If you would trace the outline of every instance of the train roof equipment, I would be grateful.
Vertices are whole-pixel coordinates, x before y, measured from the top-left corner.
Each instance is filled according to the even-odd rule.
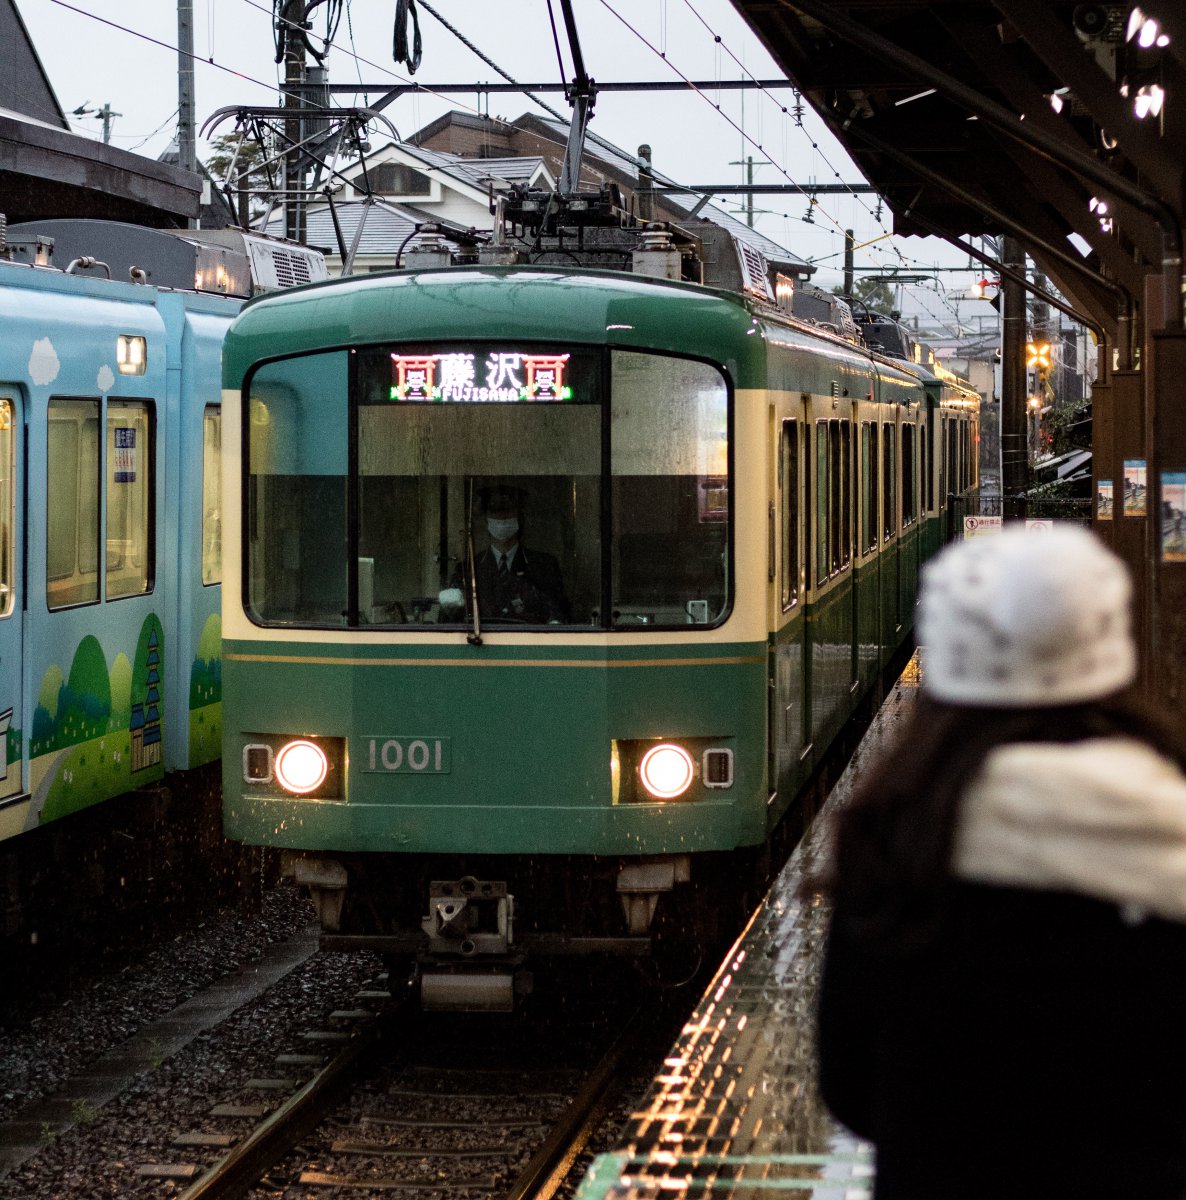
[[[30,221],[7,226],[7,253],[13,260],[68,270],[105,268],[110,278],[130,279],[159,287],[247,298],[257,293],[325,280],[327,276],[324,255],[318,250],[279,238],[235,228],[216,230],[162,230],[105,220],[63,219]]]

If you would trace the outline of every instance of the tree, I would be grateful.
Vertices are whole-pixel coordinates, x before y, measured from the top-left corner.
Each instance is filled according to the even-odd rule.
[[[884,279],[869,277],[856,280],[853,289],[853,299],[867,306],[870,310],[884,314],[888,314],[895,309],[892,285]],[[833,289],[835,293],[842,294],[842,288],[838,287]]]
[[[203,161],[206,169],[217,183],[227,182],[234,193],[238,193],[238,211],[240,223],[246,226],[266,210],[266,204],[259,195],[248,196],[249,190],[266,188],[269,182],[267,171],[262,167],[268,154],[256,139],[242,138],[236,132],[219,136],[210,142],[211,154]],[[237,179],[227,180],[226,175],[233,161]]]

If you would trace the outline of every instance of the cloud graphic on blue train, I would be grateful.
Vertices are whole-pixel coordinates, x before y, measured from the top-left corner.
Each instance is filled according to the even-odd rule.
[[[57,379],[61,369],[60,360],[49,338],[40,338],[34,343],[28,365],[28,371],[31,381],[38,386],[45,386]]]
[[[104,364],[99,370],[96,382],[99,391],[105,394],[110,391],[114,384],[115,380],[114,374],[108,365]]]

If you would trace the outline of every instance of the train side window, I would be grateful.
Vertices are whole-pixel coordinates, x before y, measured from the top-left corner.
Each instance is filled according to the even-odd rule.
[[[99,400],[50,398],[48,409],[48,430],[46,496],[47,525],[46,558],[48,608],[56,609],[99,601],[98,554],[100,522],[99,469]]]
[[[221,577],[221,411],[219,406],[209,405],[203,411],[203,459],[201,569],[203,585],[219,584]]]
[[[944,471],[946,482],[945,496],[959,491],[959,484],[957,476],[956,448],[956,423],[954,419],[948,419],[945,424]]]
[[[852,421],[845,420],[840,424],[841,459],[841,567],[847,567],[851,561],[852,547],[852,491],[853,485],[852,462]]]
[[[902,527],[912,524],[915,518],[915,499],[916,489],[915,478],[914,425],[904,424],[901,431],[902,485]]]
[[[946,415],[941,415],[938,435],[939,443],[936,449],[939,467],[939,506],[943,508],[946,504],[948,492],[947,480],[949,443],[947,432],[949,423]]]
[[[804,431],[804,453],[803,457],[804,475],[803,495],[804,499],[803,527],[805,540],[803,557],[804,567],[804,586],[809,591],[813,586],[815,527],[814,521],[815,495],[813,488],[813,459],[811,441],[811,427],[808,421]]]
[[[924,514],[933,506],[930,495],[932,472],[927,450],[927,431],[925,425],[920,425],[918,431],[919,443],[920,479],[923,489],[921,500],[921,509]]]
[[[781,456],[782,515],[782,607],[785,612],[798,602],[800,573],[799,552],[799,442],[798,421],[787,420],[782,423]]]
[[[889,423],[884,423],[882,432],[883,467],[882,471],[883,491],[883,533],[887,540],[894,536],[896,529],[896,456],[895,426]]]
[[[16,521],[16,493],[15,488],[16,444],[15,411],[11,399],[0,396],[0,618],[8,617],[14,611],[15,597],[15,569],[14,552]]]
[[[155,561],[154,481],[155,435],[154,407],[150,402],[108,399],[106,433],[106,597],[110,599],[146,594],[153,589]]]
[[[879,470],[877,440],[877,426],[875,422],[861,422],[861,476],[862,480],[861,529],[860,541],[862,552],[869,552],[875,549],[878,543],[878,522]]]
[[[842,502],[843,472],[842,452],[839,420],[829,421],[829,463],[830,563],[832,572],[837,572],[841,566],[842,558],[843,506]]]
[[[828,421],[817,421],[816,432],[816,569],[817,585],[829,577],[830,548],[829,527],[829,466]]]

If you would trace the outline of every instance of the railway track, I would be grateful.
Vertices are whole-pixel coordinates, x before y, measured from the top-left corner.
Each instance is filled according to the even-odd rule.
[[[182,1193],[182,1200],[228,1200],[242,1196],[335,1195],[389,1197],[396,1194],[436,1193],[510,1200],[548,1200],[567,1181],[595,1129],[632,1083],[637,1087],[640,1058],[667,1045],[671,1013],[665,1006],[635,1007],[616,1034],[568,1025],[548,1036],[527,1022],[499,1031],[496,1048],[487,1040],[493,1027],[471,1017],[438,1021],[413,1012],[406,1006],[392,1007],[373,1018],[288,1100]],[[498,1065],[474,1066],[493,1057]]]
[[[454,1197],[547,1198],[587,1161],[580,1152],[617,1098],[626,1106],[646,1088],[679,1023],[678,1005],[665,1003],[634,972],[605,965],[546,978],[527,1009],[516,1015],[424,1014],[391,1000],[384,978],[368,975],[360,957],[300,951],[268,969],[252,966],[225,978],[76,1075],[69,1090],[45,1102],[46,1112],[68,1114],[60,1130],[28,1119],[21,1138],[34,1143],[0,1181],[0,1195],[36,1200],[100,1193],[147,1200],[251,1195],[255,1198],[361,1197],[448,1190]],[[619,1107],[600,1134],[619,1128],[629,1107]]]

